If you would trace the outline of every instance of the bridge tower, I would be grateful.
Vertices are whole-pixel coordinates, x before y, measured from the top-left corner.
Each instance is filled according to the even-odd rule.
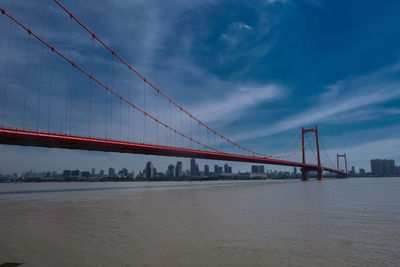
[[[337,154],[337,165],[338,175],[340,175],[341,169],[340,171],[339,158],[343,157],[344,158],[345,166],[345,177],[348,177],[348,175],[347,160],[346,153],[342,154]]]
[[[310,169],[305,167],[301,168],[302,175],[302,179],[303,181],[307,181],[308,180],[307,176],[307,172],[310,171],[316,170],[318,174],[317,180],[322,180],[323,176],[323,169],[321,165],[320,155],[319,144],[318,129],[316,125],[314,128],[308,129],[304,129],[304,127],[303,126],[301,130],[302,132],[302,161],[304,165],[306,163],[305,152],[305,141],[304,137],[306,133],[314,133],[315,135],[317,154],[317,160],[318,162],[317,169]]]

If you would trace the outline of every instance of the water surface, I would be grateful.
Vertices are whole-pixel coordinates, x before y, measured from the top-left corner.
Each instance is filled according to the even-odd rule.
[[[138,183],[66,183],[0,184],[0,262],[23,262],[25,266],[276,266],[400,266],[400,178],[366,178],[301,182],[275,182],[267,181],[245,182],[176,182]]]

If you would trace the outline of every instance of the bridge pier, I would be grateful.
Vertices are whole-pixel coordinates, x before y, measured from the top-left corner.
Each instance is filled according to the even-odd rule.
[[[318,173],[317,180],[322,180],[323,178],[323,170],[322,169],[318,169],[317,172]]]
[[[308,181],[307,174],[307,170],[305,168],[301,168],[302,177],[302,181]]]
[[[309,169],[302,167],[304,168],[301,168],[302,177],[302,181],[307,181],[309,180],[307,176],[307,172],[312,171],[317,171],[317,180],[322,180],[323,178],[323,170],[322,168],[316,169]]]

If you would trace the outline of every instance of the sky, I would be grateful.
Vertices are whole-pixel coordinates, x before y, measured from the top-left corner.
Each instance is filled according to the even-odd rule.
[[[82,0],[68,1],[64,0],[63,4],[134,67],[184,108],[221,133],[235,141],[259,152],[269,154],[277,152],[297,136],[301,127],[318,127],[328,155],[333,162],[337,153],[347,153],[349,167],[370,169],[369,160],[373,158],[395,159],[400,165],[400,32],[399,1],[387,1],[383,4],[376,1],[266,0],[255,1],[191,0],[150,1],[144,0],[87,1]],[[6,126],[21,127],[23,103],[21,97],[27,87],[26,121],[29,127],[34,128],[36,109],[35,91],[41,82],[49,87],[53,80],[52,103],[47,106],[47,87],[43,86],[40,108],[42,128],[46,125],[46,111],[51,106],[52,116],[49,120],[49,129],[65,130],[65,89],[69,79],[69,67],[32,39],[30,45],[28,85],[25,86],[28,36],[14,24],[12,29],[11,52],[7,51],[9,20],[1,15],[0,82],[3,91],[6,79],[8,84]],[[1,5],[59,49],[115,88],[123,95],[127,95],[128,72],[98,45],[51,0],[21,1],[1,1]],[[93,167],[99,170],[111,167],[140,171],[150,159],[160,171],[166,170],[168,164],[182,159],[140,155],[10,146],[0,145],[0,172],[7,173],[13,172],[73,169],[89,170]],[[89,86],[93,89],[93,132],[104,128],[104,101],[98,88],[76,72],[73,77],[74,99],[73,119],[76,126],[70,126],[69,130],[81,134],[86,126]],[[132,77],[134,101],[143,101],[140,91],[144,83]],[[155,95],[148,94],[147,109],[156,112]],[[231,163],[235,171],[249,171],[251,164]],[[161,118],[168,121],[168,103],[161,107]],[[205,162],[211,165],[225,163],[199,160],[201,167]],[[90,66],[94,50],[94,67]],[[189,166],[187,159],[183,159],[185,168]],[[120,107],[126,115],[128,107]],[[282,169],[269,165],[266,169]],[[113,104],[116,111],[118,100]]]

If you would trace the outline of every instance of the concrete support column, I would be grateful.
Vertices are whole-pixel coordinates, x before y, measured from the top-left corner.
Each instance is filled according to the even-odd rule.
[[[307,170],[305,168],[301,168],[302,177],[302,181],[307,181],[308,180],[307,175]]]

